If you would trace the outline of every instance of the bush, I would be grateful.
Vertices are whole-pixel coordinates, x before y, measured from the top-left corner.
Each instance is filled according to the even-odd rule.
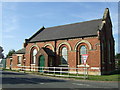
[[[118,69],[114,71],[113,71],[110,73],[111,75],[116,74],[120,74],[120,70]]]

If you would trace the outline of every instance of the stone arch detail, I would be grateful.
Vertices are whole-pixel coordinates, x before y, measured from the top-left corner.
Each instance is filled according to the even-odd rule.
[[[60,47],[64,44],[68,46],[70,52],[72,49],[72,48],[70,44],[66,42],[63,42],[59,44],[57,48],[57,52],[58,52]]]
[[[52,46],[51,47],[54,53],[54,46],[52,44],[48,43],[49,44],[45,44],[44,47],[48,46]]]
[[[36,45],[32,45],[30,48],[29,53],[30,53],[32,48],[35,47],[36,47],[38,51],[40,50],[39,46],[35,44]]]
[[[79,44],[84,43],[88,45],[90,51],[92,49],[92,45],[86,40],[81,40],[83,41],[79,41],[75,46],[74,50],[76,51]]]

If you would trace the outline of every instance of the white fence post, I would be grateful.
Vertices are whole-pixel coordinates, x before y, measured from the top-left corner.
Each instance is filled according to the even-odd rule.
[[[77,72],[76,71],[77,74],[77,78],[78,76],[78,70],[80,69],[76,68]]]
[[[84,67],[84,79],[86,79],[86,67]]]
[[[42,67],[42,73],[44,73],[44,67]]]
[[[64,67],[31,67],[31,66],[18,66],[20,68],[23,69],[24,71],[28,69],[23,69],[24,67],[31,67],[33,70],[34,71],[34,68],[36,70],[36,68],[39,68],[37,69],[42,74],[54,75],[55,76],[81,77],[85,79],[88,78],[88,68],[87,67],[83,67],[83,68],[70,68],[70,67],[65,67],[65,68]],[[79,76],[79,70],[81,72],[81,70],[80,69],[82,69],[83,72],[83,76]],[[73,72],[71,72],[72,70]],[[73,75],[71,76],[71,74]],[[56,75],[57,72],[57,75]],[[75,73],[74,72],[75,72]],[[73,73],[73,74],[72,73]]]
[[[68,68],[68,78],[69,76],[69,66]]]
[[[62,76],[62,66],[60,69],[60,76]]]
[[[54,68],[54,77],[55,75],[55,66]]]

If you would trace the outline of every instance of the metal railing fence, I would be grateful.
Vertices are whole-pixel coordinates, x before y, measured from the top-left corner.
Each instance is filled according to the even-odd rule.
[[[42,74],[55,76],[68,77],[73,77],[84,78],[84,79],[88,78],[88,68],[87,67],[77,68],[63,67],[43,67],[29,66],[17,66],[20,68],[17,68],[21,71],[27,71],[38,72]]]

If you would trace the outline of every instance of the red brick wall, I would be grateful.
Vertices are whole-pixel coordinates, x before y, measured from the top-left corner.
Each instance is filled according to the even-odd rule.
[[[30,66],[30,48],[34,45],[36,45],[40,48],[44,47],[46,44],[51,44],[54,48],[57,55],[55,61],[56,59],[56,65],[59,65],[59,60],[60,58],[58,57],[59,51],[58,47],[61,43],[65,42],[69,43],[69,44],[71,47],[71,51],[69,47],[69,46],[67,46],[66,44],[62,44],[62,45],[59,47],[63,47],[61,46],[63,45],[66,45],[67,49],[68,47],[68,59],[69,67],[77,67],[78,60],[77,53],[75,50],[75,47],[77,43],[83,40],[85,40],[89,42],[91,44],[92,48],[91,51],[88,46],[89,45],[85,45],[88,47],[88,54],[89,56],[87,62],[89,66],[90,64],[90,67],[98,67],[102,66],[100,64],[101,59],[100,61],[100,45],[95,46],[97,45],[95,44],[100,44],[100,40],[99,42],[98,37],[92,37],[88,38],[83,38],[85,39],[80,38],[76,39],[60,40],[56,41],[56,43],[53,41],[45,42],[29,43],[28,44],[26,47],[26,55],[25,53],[26,61],[26,66]],[[51,46],[48,46],[46,47],[52,49]],[[55,50],[55,46],[56,44],[56,48]],[[84,44],[86,43],[81,43]]]
[[[78,55],[79,53],[77,52],[80,46],[82,45],[86,45],[86,46],[88,50],[88,56],[87,63],[89,66],[89,70],[91,71],[95,71],[90,69],[92,68],[90,67],[96,67],[101,68],[101,66],[105,66],[101,63],[101,54],[100,39],[99,41],[98,37],[90,37],[86,38],[81,38],[71,39],[63,40],[59,40],[55,42],[56,41],[42,42],[32,43],[28,43],[28,45],[26,47],[25,60],[26,58],[25,65],[26,66],[30,66],[31,64],[30,65],[31,56],[31,52],[32,48],[36,47],[38,51],[43,47],[45,46],[50,49],[52,50],[55,51],[56,55],[55,60],[55,66],[58,66],[60,63],[60,59],[59,55],[60,57],[59,52],[61,47],[66,46],[68,50],[68,61],[69,67],[73,68],[77,68],[77,65],[79,65],[79,55]],[[12,57],[13,59],[12,64],[13,64],[12,68],[19,68],[17,67],[18,63],[18,56],[14,54]],[[88,44],[83,42],[84,43],[77,44],[82,41],[84,40],[87,41],[91,44],[91,50]],[[25,69],[30,69],[30,67],[29,67]],[[9,65],[9,62],[6,63]],[[67,43],[70,45],[65,44]],[[75,45],[79,44],[78,45],[78,46]],[[47,64],[46,64],[47,66],[49,65]],[[76,46],[76,51],[75,49]],[[23,66],[23,61],[22,64]],[[112,65],[111,68],[113,67]],[[47,43],[48,45],[46,45]],[[50,43],[51,45],[49,45]],[[52,47],[50,46],[52,45]],[[46,58],[48,58],[47,56]],[[48,62],[47,60],[46,62]],[[54,50],[53,49],[54,47]],[[37,61],[38,63],[38,60]],[[80,66],[79,67],[80,69]]]
[[[7,58],[6,61],[6,68],[9,69],[10,69],[10,58]]]
[[[115,54],[114,50],[115,52],[114,47],[114,39],[112,35],[112,26],[110,25],[108,20],[110,19],[108,19],[104,24],[103,28],[100,33],[101,38],[100,39],[101,43],[100,41],[101,45],[101,56],[102,60],[101,65],[103,74],[108,74],[113,71],[115,70],[115,61],[114,56],[115,58]],[[102,50],[102,43],[104,43],[104,50]],[[108,42],[110,43],[110,50],[109,52],[109,47]],[[110,52],[110,61],[109,58],[109,54]]]
[[[10,58],[7,58],[6,62],[6,66],[8,66],[5,68],[10,69],[10,65],[11,65],[11,69],[16,69],[14,70],[18,69],[18,57],[19,55],[17,54],[13,54],[11,58],[11,62],[10,63]],[[22,57],[22,60],[21,65],[24,65],[23,59],[24,59],[24,55],[22,53],[20,56]]]
[[[49,41],[44,42],[28,43],[27,46],[24,48],[26,48],[25,59],[26,59],[25,64],[25,66],[30,66],[31,64],[30,65],[31,58],[31,54],[32,48],[37,48],[38,52],[39,52],[39,51],[42,47],[46,47],[54,51],[56,55],[54,60],[55,66],[58,66],[60,63],[60,54],[59,52],[61,47],[66,46],[68,50],[68,61],[69,67],[74,68],[78,67],[79,63],[79,56],[77,51],[78,51],[80,46],[83,45],[85,45],[86,46],[88,51],[87,50],[88,54],[87,65],[89,65],[89,71],[98,72],[101,70],[92,70],[91,67],[94,68],[94,67],[97,68],[95,67],[102,69],[102,72],[107,71],[112,71],[112,70],[114,67],[114,63],[113,56],[113,52],[111,53],[112,57],[111,55],[112,60],[111,61],[113,64],[109,64],[105,63],[104,65],[101,61],[102,61],[102,54],[101,47],[101,43],[98,37],[86,37],[88,38],[83,38],[69,39],[65,40]],[[13,59],[12,64],[13,64],[12,68],[18,68],[17,66],[18,62],[17,58],[18,56],[14,54],[12,57]],[[90,49],[90,47],[87,43],[83,42],[79,44],[78,43],[82,41],[88,41],[90,43],[91,47]],[[106,56],[104,60],[107,62],[107,55],[108,55],[106,51],[107,50],[105,47]],[[47,62],[48,64],[49,60],[45,60],[46,62],[45,65],[48,66],[50,65],[46,64]],[[49,58],[46,54],[45,57],[47,59]],[[9,67],[9,61],[8,59],[7,64]],[[103,67],[107,67],[107,69],[103,69]],[[29,67],[25,69],[30,69],[30,67]],[[114,48],[111,49],[114,50]],[[23,66],[23,61],[22,64]],[[39,53],[38,55],[40,55]],[[79,46],[76,46],[77,45]],[[37,61],[38,63],[38,60]],[[79,67],[80,69],[80,66]]]
[[[18,58],[17,55],[13,54],[12,57],[12,68],[19,68],[17,66],[18,62]]]

